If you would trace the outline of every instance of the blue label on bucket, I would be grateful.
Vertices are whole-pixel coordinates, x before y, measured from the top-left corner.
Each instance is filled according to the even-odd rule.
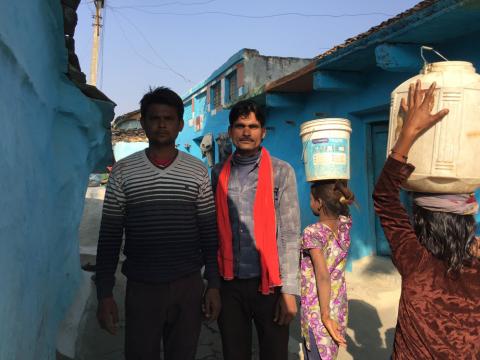
[[[347,138],[318,138],[307,141],[308,142],[304,144],[305,154],[304,153],[306,176],[308,181],[327,179],[341,178],[345,179],[350,177],[349,156],[349,143]]]

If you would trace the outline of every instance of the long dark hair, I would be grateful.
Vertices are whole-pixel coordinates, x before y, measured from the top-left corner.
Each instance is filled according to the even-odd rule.
[[[444,212],[434,212],[413,204],[413,223],[415,232],[421,244],[436,257],[446,263],[447,267],[447,273],[452,274],[458,274],[464,266],[470,264],[473,258],[470,253],[471,246],[475,240],[476,228],[476,222],[473,215],[460,215]]]
[[[348,184],[346,180],[325,180],[314,182],[311,186],[311,192],[313,197],[318,200],[322,200],[329,214],[337,217],[341,215],[346,216],[350,215],[349,205],[354,204],[355,197],[352,191],[348,188]]]

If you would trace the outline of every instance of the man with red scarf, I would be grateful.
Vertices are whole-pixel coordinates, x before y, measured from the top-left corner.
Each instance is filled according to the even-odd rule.
[[[259,341],[260,359],[277,360],[288,358],[289,324],[297,313],[296,296],[300,290],[298,273],[300,225],[298,199],[295,175],[292,167],[287,163],[271,156],[261,144],[266,133],[264,116],[255,101],[241,101],[232,107],[229,116],[229,134],[236,149],[235,153],[222,164],[218,164],[212,171],[212,180],[215,196],[219,242],[218,260],[219,270],[223,280],[220,292],[223,307],[218,321],[222,338],[224,359],[250,359],[252,352],[252,319],[255,324]]]

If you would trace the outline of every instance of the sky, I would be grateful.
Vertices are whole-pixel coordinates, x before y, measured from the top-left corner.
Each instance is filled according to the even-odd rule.
[[[118,105],[115,110],[116,116],[138,109],[139,100],[150,87],[167,86],[181,95],[186,93],[188,89],[205,79],[232,55],[243,48],[257,49],[262,55],[312,58],[341,43],[348,38],[354,36],[415,5],[419,1],[411,0],[337,0],[333,1],[317,0],[244,0],[240,1],[222,0],[104,0],[102,47],[97,86]],[[83,71],[89,78],[92,41],[92,30],[94,5],[92,0],[82,0],[77,12],[79,17],[75,35],[76,51]]]

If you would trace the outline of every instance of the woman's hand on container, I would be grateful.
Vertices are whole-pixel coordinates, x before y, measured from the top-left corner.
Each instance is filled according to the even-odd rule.
[[[325,327],[334,341],[340,346],[346,346],[346,342],[345,338],[341,335],[341,331],[340,326],[337,322],[329,317],[322,317],[322,322]]]
[[[408,100],[402,99],[401,105],[402,109],[406,114],[406,120],[401,131],[415,139],[433,126],[445,116],[448,114],[448,109],[443,109],[435,114],[431,114],[434,103],[434,93],[436,86],[436,82],[432,83],[428,90],[421,90],[421,81],[417,80],[415,84],[412,83],[409,88]]]
[[[392,156],[400,159],[406,159],[409,151],[414,142],[424,133],[442,119],[448,114],[448,109],[443,109],[435,114],[431,113],[434,103],[434,93],[436,86],[436,82],[432,83],[428,90],[421,90],[421,81],[417,80],[415,84],[412,83],[409,88],[408,100],[402,99],[401,104],[401,108],[405,113],[405,120],[397,142],[392,150]]]

